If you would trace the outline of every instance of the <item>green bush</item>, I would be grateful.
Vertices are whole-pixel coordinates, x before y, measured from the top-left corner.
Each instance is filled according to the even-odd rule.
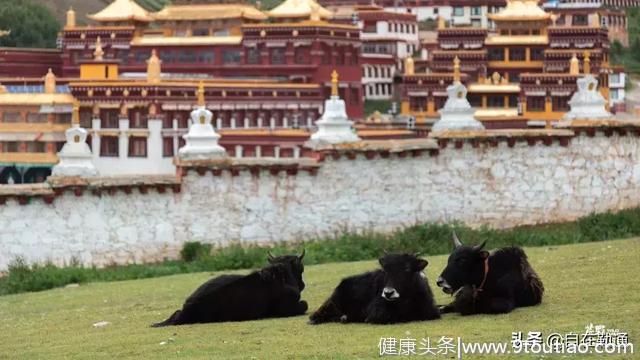
[[[606,213],[587,216],[574,222],[519,227],[505,230],[497,230],[484,227],[473,229],[460,224],[427,224],[412,226],[390,234],[368,233],[348,233],[327,239],[320,239],[299,243],[281,243],[269,248],[254,245],[248,246],[233,245],[223,248],[212,250],[211,245],[198,242],[185,242],[180,261],[172,260],[154,264],[137,264],[121,266],[112,266],[102,269],[81,267],[76,261],[65,267],[58,267],[51,264],[29,266],[23,259],[16,259],[9,267],[7,275],[0,278],[0,295],[32,291],[39,291],[74,283],[94,281],[115,281],[156,277],[182,273],[257,268],[266,265],[267,251],[271,251],[275,254],[297,253],[306,248],[305,264],[309,265],[329,262],[352,261],[375,259],[385,251],[410,252],[419,252],[423,255],[447,254],[451,248],[451,233],[455,228],[463,242],[471,244],[487,240],[487,248],[492,249],[512,245],[531,246],[559,245],[640,236],[640,208],[612,213]]]
[[[211,244],[203,244],[199,242],[186,242],[183,246],[183,248],[180,253],[181,255],[181,259],[186,262],[190,262],[201,259],[205,258],[210,255],[211,249]]]

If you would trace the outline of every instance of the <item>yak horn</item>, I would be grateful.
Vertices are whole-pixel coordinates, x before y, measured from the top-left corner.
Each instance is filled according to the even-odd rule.
[[[299,259],[300,261],[304,258],[305,254],[305,250],[303,247],[301,254],[299,255]]]
[[[454,229],[452,237],[454,246],[456,248],[463,246],[462,242],[460,240],[457,235],[457,234]]]
[[[270,261],[275,259],[275,257],[271,252],[269,249],[268,254],[268,260]]]
[[[476,250],[480,250],[483,249],[486,244],[486,240],[484,240],[481,244],[474,246],[475,251]]]

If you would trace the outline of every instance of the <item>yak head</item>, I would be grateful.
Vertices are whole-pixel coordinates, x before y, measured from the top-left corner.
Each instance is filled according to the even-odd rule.
[[[418,254],[389,254],[385,252],[385,255],[378,259],[384,275],[384,286],[381,293],[382,298],[390,302],[398,300],[403,294],[407,295],[412,292],[412,287],[415,287],[416,281],[422,281],[422,272],[429,263],[425,260],[417,257]]]
[[[302,275],[304,271],[303,259],[305,254],[305,250],[303,249],[301,255],[291,255],[275,256],[270,252],[268,252],[268,262],[272,265],[283,265],[287,268],[291,278],[287,282],[294,286],[297,286],[301,293],[305,287],[305,283],[303,281]]]
[[[443,292],[448,294],[452,294],[462,287],[468,285],[474,285],[478,286],[482,281],[484,270],[484,261],[489,255],[488,251],[483,250],[486,241],[474,246],[463,245],[454,231],[453,236],[453,242],[454,248],[448,259],[447,265],[436,281],[437,286],[442,288]]]

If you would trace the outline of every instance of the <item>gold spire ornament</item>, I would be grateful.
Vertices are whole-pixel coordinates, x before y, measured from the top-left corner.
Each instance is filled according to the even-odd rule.
[[[583,69],[584,74],[589,74],[591,73],[590,64],[590,55],[589,51],[585,51],[584,50]]]
[[[405,66],[404,73],[406,75],[414,75],[415,73],[415,69],[414,62],[413,58],[409,56],[409,57],[406,58],[404,62],[404,68]]]
[[[95,49],[93,54],[94,56],[94,60],[101,61],[103,60],[104,52],[102,48],[102,45],[101,38],[99,35],[96,40]]]
[[[158,58],[156,49],[153,49],[150,57],[147,61],[147,81],[150,83],[159,83],[161,80],[161,60]]]
[[[44,78],[44,89],[46,94],[52,94],[56,93],[56,78],[54,74],[53,73],[51,68],[49,68],[47,73]]]
[[[575,53],[574,53],[571,59],[570,60],[570,66],[569,73],[572,75],[579,75],[580,71],[579,65],[579,61]]]
[[[438,16],[437,29],[439,30],[444,29],[446,28],[446,24],[445,19],[443,16]]]
[[[453,61],[453,82],[455,83],[459,83],[461,82],[460,63],[460,59],[456,56]]]
[[[72,28],[76,27],[76,14],[72,7],[70,7],[66,14],[66,27],[68,28]]]
[[[80,122],[80,112],[79,114],[80,108],[80,104],[78,100],[73,101],[72,110],[72,115],[71,122],[72,126],[79,126]]]
[[[202,81],[200,81],[197,91],[197,105],[200,107],[205,107],[206,103],[205,102],[205,93],[204,82]]]
[[[339,78],[338,72],[334,69],[331,75],[331,96],[335,96],[335,97],[339,96],[338,87],[338,76]]]

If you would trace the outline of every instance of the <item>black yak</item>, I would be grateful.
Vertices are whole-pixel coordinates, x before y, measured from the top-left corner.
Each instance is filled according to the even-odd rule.
[[[199,323],[251,320],[270,317],[283,317],[300,315],[305,313],[308,307],[306,301],[300,301],[301,293],[305,286],[302,277],[304,269],[302,261],[304,254],[304,250],[300,256],[293,255],[274,257],[269,253],[269,265],[260,270],[251,273],[247,275],[221,275],[206,282],[197,289],[185,302],[181,310],[177,310],[167,320],[151,325],[155,327]]]
[[[331,296],[310,318],[309,323],[314,324],[329,322],[361,322],[381,324],[387,324],[420,320],[428,320],[441,318],[439,312],[434,303],[433,295],[422,272],[427,265],[427,261],[410,254],[386,254],[378,260],[382,269],[343,279]]]
[[[466,246],[462,244],[454,231],[453,237],[454,249],[448,260],[447,266],[437,280],[437,284],[446,294],[455,294],[454,301],[450,304],[441,307],[441,313],[456,312],[466,315],[481,313],[508,313],[516,307],[533,306],[541,303],[544,288],[540,279],[529,263],[526,255],[520,247],[508,247],[497,250],[491,255],[484,248],[486,241],[479,245],[473,246]]]

